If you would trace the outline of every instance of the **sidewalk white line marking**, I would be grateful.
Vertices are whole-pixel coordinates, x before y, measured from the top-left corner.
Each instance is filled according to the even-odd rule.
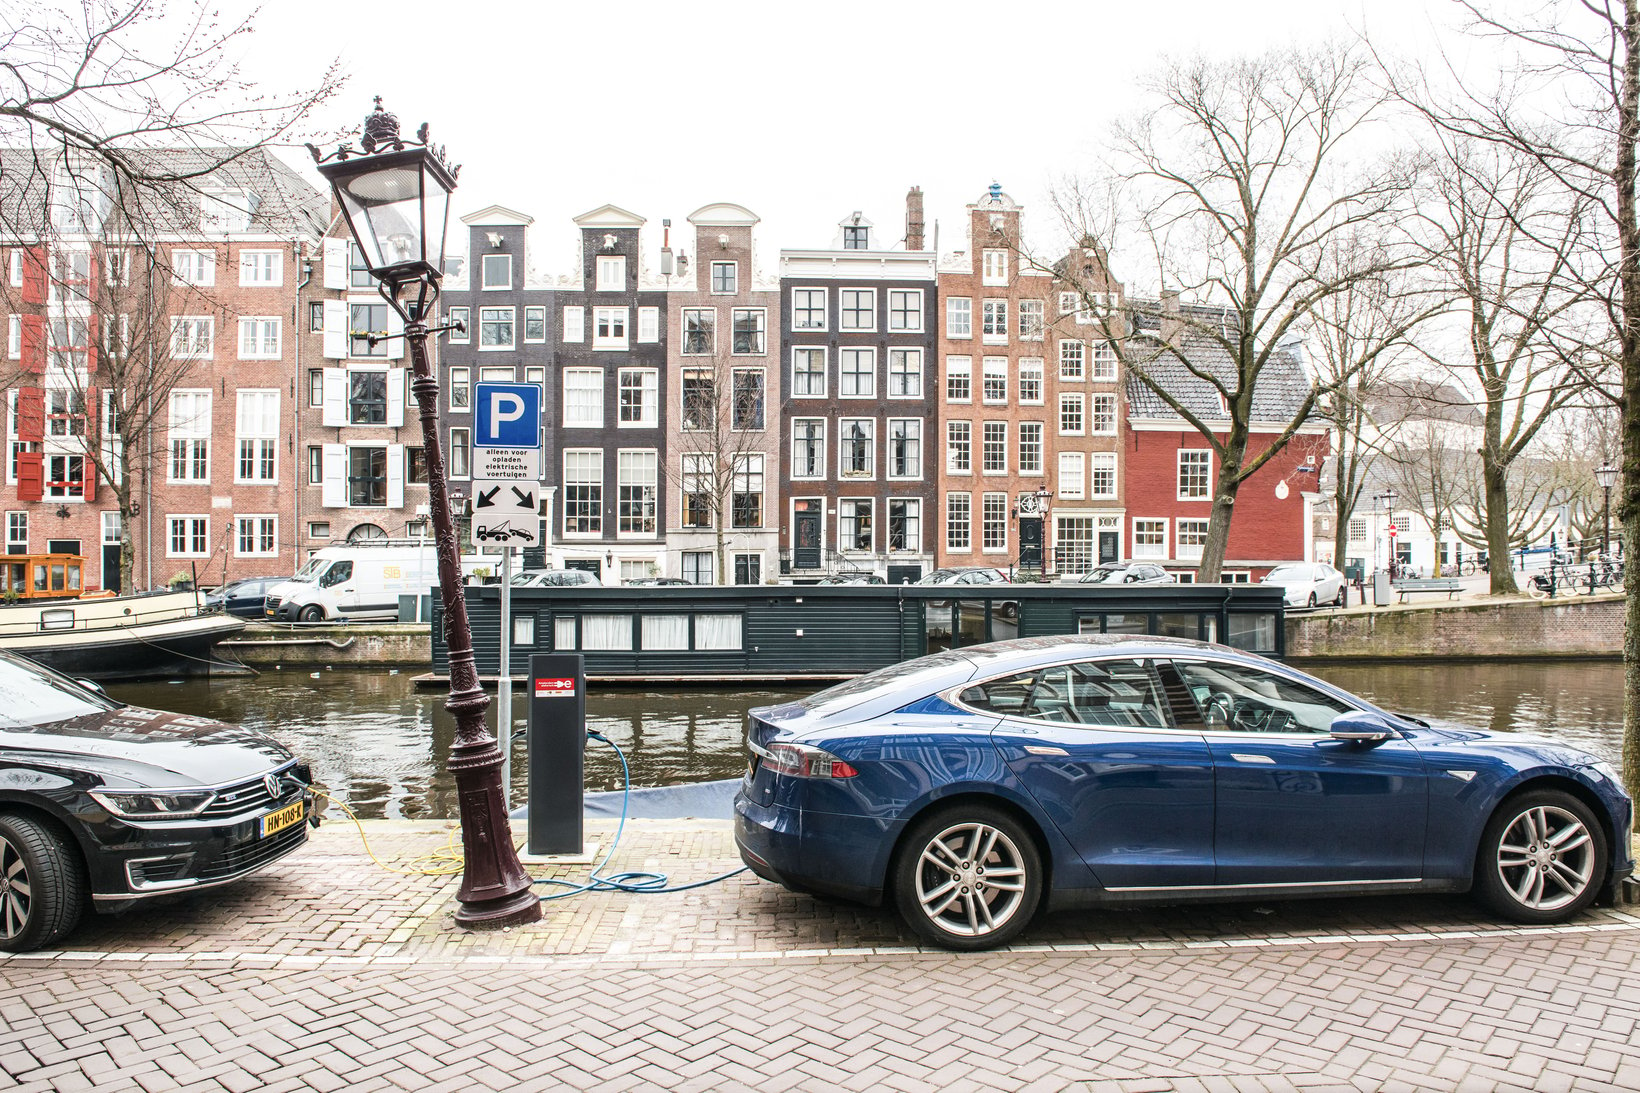
[[[614,956],[604,953],[502,955],[497,953],[451,954],[431,950],[420,955],[401,952],[363,957],[355,952],[283,954],[236,951],[99,952],[83,951],[0,953],[0,963],[11,962],[57,965],[198,964],[206,963],[305,968],[344,967],[360,969],[430,965],[566,967],[618,964],[633,965],[800,961],[865,958],[875,956],[929,956],[960,959],[969,956],[933,948],[882,946],[878,947],[630,953]],[[1490,940],[1525,940],[1640,931],[1640,918],[1624,915],[1600,922],[1487,930],[1434,930],[1421,933],[1389,932],[1276,935],[1240,938],[1036,943],[970,955],[991,956],[1118,954],[1153,955],[1160,953],[1322,947],[1345,945]]]

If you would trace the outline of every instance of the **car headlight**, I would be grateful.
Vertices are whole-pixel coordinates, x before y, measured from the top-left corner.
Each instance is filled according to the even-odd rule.
[[[211,803],[215,795],[213,791],[166,791],[116,791],[100,789],[87,791],[90,796],[115,816],[127,819],[156,820],[187,818],[198,815]]]

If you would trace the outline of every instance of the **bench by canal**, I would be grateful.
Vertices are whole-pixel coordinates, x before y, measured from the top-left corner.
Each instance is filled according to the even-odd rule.
[[[1279,658],[1286,652],[1281,588],[1255,585],[1158,585],[1131,587],[1070,584],[1019,584],[987,586],[688,586],[513,588],[510,599],[510,675],[526,675],[530,653],[582,652],[589,678],[648,682],[824,680],[870,671],[932,652],[1020,636],[1113,633],[1150,634],[1214,641]],[[478,586],[465,589],[479,674],[496,675],[499,665],[500,587]],[[448,675],[442,605],[435,603],[432,649],[433,678]]]

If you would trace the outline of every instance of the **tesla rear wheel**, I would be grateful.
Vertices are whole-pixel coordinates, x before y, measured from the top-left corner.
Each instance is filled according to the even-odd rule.
[[[85,888],[78,859],[56,830],[31,818],[18,815],[0,815],[0,951],[23,952],[51,945],[69,933],[78,922],[84,906]]]
[[[938,812],[915,824],[902,844],[895,869],[894,892],[898,911],[915,932],[939,946],[959,950],[982,950],[1006,944],[1024,929],[1037,909],[1042,894],[1043,872],[1040,857],[1031,836],[1019,822],[1003,811],[983,805],[965,805]]]
[[[304,622],[320,622],[325,620],[325,613],[323,609],[316,605],[309,605],[301,610],[299,618]]]
[[[1572,917],[1595,899],[1604,876],[1607,858],[1606,840],[1601,826],[1587,806],[1567,793],[1541,789],[1508,800],[1496,811],[1483,833],[1476,863],[1476,893],[1481,902],[1501,916],[1513,921],[1536,924],[1559,922]]]

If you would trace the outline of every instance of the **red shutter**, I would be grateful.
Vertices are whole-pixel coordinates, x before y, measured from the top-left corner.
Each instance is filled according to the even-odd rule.
[[[40,501],[43,497],[43,452],[19,452],[18,459],[18,478],[17,493],[20,501]]]
[[[21,320],[21,370],[26,373],[43,374],[45,369],[47,350],[46,340],[47,336],[46,321],[44,315],[22,315]]]
[[[100,317],[94,313],[88,316],[86,362],[86,367],[89,372],[95,372],[97,367],[100,344],[99,337]]]
[[[22,300],[24,304],[45,304],[47,294],[47,277],[46,254],[44,246],[38,245],[24,249]]]
[[[88,503],[95,501],[98,474],[97,469],[92,456],[88,454],[82,459],[83,491],[83,500]]]
[[[43,389],[36,387],[24,387],[19,389],[17,401],[17,439],[37,443],[43,440],[44,432],[44,406]]]

